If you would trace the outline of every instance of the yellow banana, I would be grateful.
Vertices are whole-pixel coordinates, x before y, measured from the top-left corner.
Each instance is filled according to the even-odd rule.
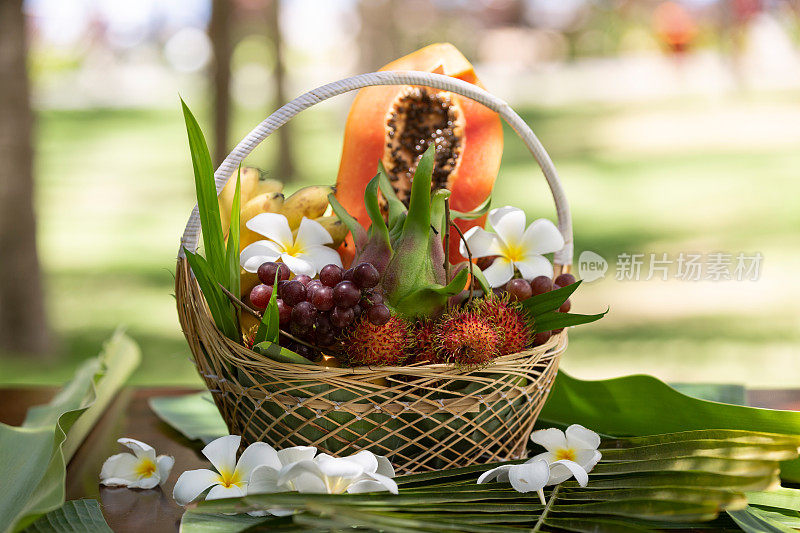
[[[345,225],[341,222],[337,216],[332,215],[328,216],[319,217],[314,220],[322,225],[325,230],[330,234],[333,240],[333,243],[328,245],[336,250],[344,241],[349,231]],[[293,230],[293,236],[296,237],[299,228]]]
[[[298,190],[286,199],[280,212],[286,216],[290,226],[293,230],[298,227],[303,217],[314,219],[322,216],[328,207],[328,194],[334,192],[334,188],[330,186],[309,186]]]
[[[261,213],[274,212],[280,212],[284,202],[284,195],[279,192],[271,192],[261,194],[251,199],[244,207],[241,212],[241,216],[240,251],[253,242],[264,239],[261,235],[250,230],[246,226],[246,222]]]
[[[268,178],[262,178],[257,182],[255,187],[252,192],[251,197],[255,197],[264,193],[283,192],[283,183],[277,180]]]
[[[236,180],[236,171],[232,176],[218,195],[218,200],[223,234],[227,234],[229,230],[230,220],[233,200],[235,192]],[[256,168],[245,167],[241,168],[240,185],[241,205],[245,205],[248,200],[252,197],[252,193],[259,179],[259,172]]]
[[[256,273],[250,273],[241,268],[240,273],[241,282],[240,280],[240,288],[241,292],[240,297],[244,301],[246,298],[255,286],[261,283]]]
[[[251,340],[255,337],[260,321],[248,312],[241,312],[239,319],[240,329],[243,337]]]

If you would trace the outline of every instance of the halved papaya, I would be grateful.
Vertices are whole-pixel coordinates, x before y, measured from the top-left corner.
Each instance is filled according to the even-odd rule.
[[[490,195],[498,172],[503,150],[503,134],[499,115],[480,104],[457,94],[419,86],[379,86],[361,89],[353,102],[347,120],[342,154],[337,180],[337,199],[365,228],[370,224],[363,201],[366,184],[377,172],[377,162],[381,160],[400,199],[407,202],[414,170],[430,142],[435,142],[437,146],[432,188],[448,188],[452,193],[450,202],[453,210],[472,211]],[[450,42],[430,45],[386,65],[379,70],[407,70],[442,73],[483,87],[468,60]],[[462,259],[458,251],[458,238],[451,239],[450,258],[454,263]],[[474,220],[459,220],[458,225],[463,230],[485,222],[482,218]],[[349,249],[352,250],[352,240],[348,240]],[[352,255],[345,250],[343,256]]]

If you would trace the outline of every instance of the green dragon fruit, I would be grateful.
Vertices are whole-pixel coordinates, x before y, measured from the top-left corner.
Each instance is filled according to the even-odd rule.
[[[365,205],[371,221],[370,229],[366,230],[346,212],[333,195],[328,196],[335,214],[350,228],[356,248],[354,263],[368,262],[374,265],[381,274],[380,286],[385,293],[387,305],[396,313],[409,318],[436,316],[444,310],[448,299],[463,290],[470,272],[462,267],[451,279],[447,279],[442,233],[445,229],[445,203],[451,192],[443,188],[431,193],[431,183],[434,160],[434,147],[432,143],[420,160],[414,175],[408,209],[396,196],[381,165],[376,176],[368,184],[365,191]],[[379,189],[388,203],[388,222],[384,221],[378,197]]]

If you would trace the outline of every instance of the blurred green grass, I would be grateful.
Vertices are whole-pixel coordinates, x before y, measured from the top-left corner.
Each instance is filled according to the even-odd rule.
[[[574,217],[576,253],[589,249],[607,258],[612,265],[605,279],[585,286],[575,301],[576,311],[595,312],[610,306],[612,312],[601,322],[574,330],[564,367],[582,377],[603,377],[643,371],[674,381],[742,382],[752,385],[791,385],[800,371],[797,349],[800,338],[799,283],[794,273],[800,256],[799,152],[776,131],[774,143],[760,143],[754,148],[726,142],[726,131],[703,121],[703,101],[670,102],[622,106],[603,105],[524,109],[522,114],[551,153],[568,192]],[[120,324],[142,345],[144,360],[133,381],[139,384],[199,384],[176,318],[172,285],[177,243],[193,202],[193,185],[182,121],[177,104],[172,110],[118,110],[46,111],[39,114],[36,170],[40,249],[46,275],[48,313],[59,339],[49,360],[34,361],[7,353],[0,358],[0,383],[56,383],[65,380],[81,360],[96,353],[104,339]],[[621,252],[721,251],[761,252],[765,256],[763,277],[757,282],[614,281],[614,257]],[[309,112],[292,123],[296,140],[298,180],[286,188],[334,181],[341,144],[342,112],[327,110]],[[545,182],[522,144],[507,130],[504,161],[493,205],[515,204],[526,209],[532,217],[555,217]],[[660,131],[668,139],[657,147],[608,134],[621,123],[635,129],[642,118],[641,140],[651,135],[645,117],[656,111],[679,117],[715,142],[687,145],[679,141],[687,131]],[[274,144],[267,143],[247,162],[269,170],[274,156]],[[262,118],[239,112],[233,129],[236,139]],[[734,98],[719,105],[734,112],[745,105],[759,109],[760,102]],[[795,112],[800,105],[796,97],[771,100]]]

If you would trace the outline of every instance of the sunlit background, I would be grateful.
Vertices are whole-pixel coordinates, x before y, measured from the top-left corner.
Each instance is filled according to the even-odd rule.
[[[554,158],[572,205],[577,253],[589,250],[608,260],[606,277],[583,286],[572,307],[579,312],[611,311],[604,321],[574,329],[562,367],[580,377],[597,378],[649,372],[669,381],[732,382],[755,386],[796,386],[800,368],[800,73],[800,5],[790,0],[698,0],[672,3],[646,0],[410,0],[219,0],[28,0],[23,4],[29,38],[28,61],[35,117],[35,200],[46,315],[54,340],[47,356],[5,353],[0,360],[0,383],[50,383],[63,381],[120,323],[142,345],[144,361],[134,380],[140,384],[199,384],[177,320],[171,286],[179,237],[195,200],[179,95],[196,111],[209,141],[229,148],[281,103],[315,86],[376,68],[431,42],[451,41],[470,59],[488,90],[508,101],[528,122]],[[343,96],[306,111],[277,139],[270,139],[247,161],[296,186],[335,180],[345,118],[352,96]],[[516,204],[532,217],[555,217],[551,198],[535,162],[512,132],[507,129],[505,154],[492,205]],[[757,280],[714,280],[709,264],[714,253],[731,254],[729,268],[735,279],[736,255],[762,256]],[[699,281],[676,279],[679,254],[701,254],[705,269]],[[640,280],[619,279],[620,254],[643,254]],[[659,269],[648,281],[652,253],[672,261],[665,282]],[[214,104],[222,98],[231,102],[229,114]]]

